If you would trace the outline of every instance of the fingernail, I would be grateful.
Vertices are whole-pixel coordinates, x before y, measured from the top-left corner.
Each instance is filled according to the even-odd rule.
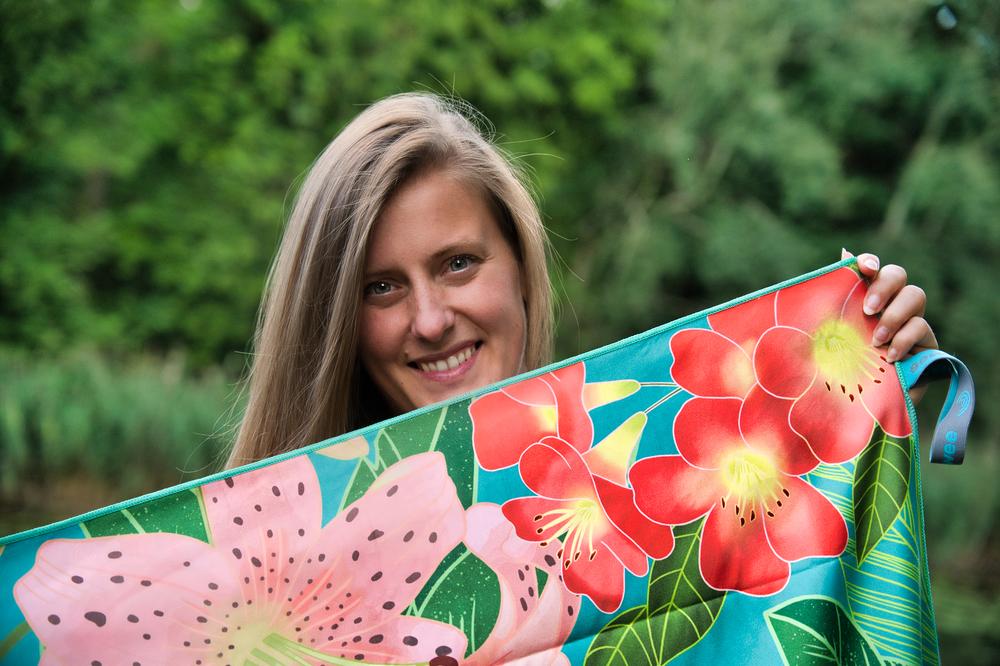
[[[888,329],[883,326],[879,326],[875,331],[872,338],[872,343],[875,347],[884,343],[888,337]]]
[[[897,359],[897,353],[895,349],[890,349],[886,355],[886,359],[888,363],[894,363]]]
[[[873,271],[877,271],[879,269],[879,265],[878,261],[872,258],[864,260],[864,265],[869,269]]]
[[[873,294],[867,297],[864,303],[863,310],[865,314],[869,315],[873,315],[878,310],[879,302],[879,297]]]

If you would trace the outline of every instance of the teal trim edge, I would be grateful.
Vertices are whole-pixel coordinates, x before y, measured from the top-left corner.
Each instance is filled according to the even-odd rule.
[[[911,425],[913,445],[911,455],[914,462],[914,472],[916,487],[917,508],[918,513],[923,557],[926,562],[927,552],[926,523],[923,497],[919,431],[918,422],[915,406],[909,394],[911,387],[907,381],[903,365],[908,358],[899,360],[894,363]],[[927,591],[927,600],[931,610],[929,616],[933,627],[934,643],[934,654],[938,654],[938,661],[940,665],[940,648],[933,595],[930,579],[929,566],[924,566],[925,562],[918,562],[917,564],[922,573],[922,583]]]
[[[507,385],[561,368],[583,360],[605,355],[662,334],[667,331],[684,326],[690,322],[793,285],[804,282],[846,266],[856,266],[856,257],[851,257],[724,303],[661,325],[597,349],[586,352],[510,378],[440,403],[429,405],[369,426],[324,440],[311,445],[229,470],[225,470],[211,475],[163,489],[47,525],[24,531],[0,538],[0,546],[39,536],[126,509],[176,493],[274,464],[327,447],[332,444],[389,427],[409,418],[421,415],[490,392]],[[915,422],[915,416],[911,410],[911,420]]]

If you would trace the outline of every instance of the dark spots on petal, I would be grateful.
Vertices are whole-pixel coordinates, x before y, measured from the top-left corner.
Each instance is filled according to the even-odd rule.
[[[421,572],[414,572],[407,576],[404,582],[409,583],[413,583],[417,581],[421,576]]]
[[[790,495],[789,491],[785,488],[782,488],[782,493],[787,497],[791,496]]]
[[[354,618],[353,623],[355,624],[359,624],[363,621],[362,617],[358,616],[359,617]]]
[[[325,559],[325,554],[321,553],[318,557],[317,559],[319,562],[323,562]]]
[[[528,596],[530,597],[534,597],[534,588],[531,586],[529,586],[528,589]]]
[[[373,541],[379,538],[384,535],[384,532],[378,529],[374,529],[368,536],[367,538],[369,541]]]
[[[408,542],[413,538],[414,534],[415,533],[411,530],[404,535],[403,540],[404,542]]]
[[[428,666],[458,666],[457,660],[452,657],[448,656],[438,656],[428,661]]]
[[[133,614],[129,614],[126,619],[130,623],[137,623],[139,622],[139,618],[135,615]]]
[[[140,580],[140,585],[144,587],[149,587],[153,583],[149,580],[142,580],[141,582]]]
[[[301,528],[297,530],[297,532],[300,537],[304,536],[305,534],[305,530]]]
[[[274,534],[272,529],[269,528],[266,532],[266,536],[269,538],[273,538]]]
[[[207,623],[207,618],[203,616],[197,616],[196,620],[198,621],[196,622],[203,623],[201,624]]]
[[[305,486],[303,482],[299,482],[297,486],[297,491],[299,496],[301,496],[305,494]]]
[[[274,485],[271,490],[272,490],[273,495],[277,497],[281,495],[281,492],[278,486]]]
[[[209,582],[207,587],[211,590],[217,590],[219,586],[215,583],[213,582]]]
[[[369,638],[369,642],[373,644],[377,644],[382,642],[384,637],[382,634],[375,634]]]
[[[362,654],[356,654],[355,656],[354,654],[354,659],[359,661],[364,659],[364,655]]]
[[[391,610],[395,607],[395,603],[392,601],[387,601],[382,604],[383,609],[387,610]]]
[[[75,575],[71,577],[71,581],[76,584],[80,584],[83,583],[84,579],[80,576],[79,575]]]
[[[773,518],[775,514],[769,510],[766,512],[768,516]]]
[[[163,617],[164,616],[164,612],[161,610],[154,610],[153,612],[155,616],[159,617]]]
[[[262,506],[259,504],[255,504],[254,506],[254,510],[257,512],[261,512],[262,510]]]
[[[376,571],[371,577],[371,582],[375,582],[382,578],[383,574],[382,571]]]
[[[115,575],[110,577],[111,582],[116,584],[120,584],[124,582],[124,577],[120,575]]]
[[[525,579],[525,575],[523,571],[524,570],[519,569],[518,568],[517,573],[519,580],[523,582]]]
[[[356,561],[355,562],[359,560],[360,554],[358,550],[354,550],[352,553],[351,557],[352,561]]]
[[[148,633],[144,633],[142,636],[144,640],[149,640],[151,639],[151,635]]]
[[[394,485],[388,489],[386,493],[387,497],[392,497],[398,490],[398,485]]]
[[[448,646],[443,645],[436,648],[435,653],[438,656],[446,656],[451,654],[452,648]]]
[[[258,568],[262,566],[262,562],[256,556],[252,556],[254,557],[251,557],[251,562],[253,566]]]
[[[190,561],[184,561],[183,564],[184,567],[190,567],[191,564]]]
[[[408,635],[403,637],[402,641],[405,645],[410,646],[416,646],[418,643],[418,639],[412,635]]]
[[[569,616],[573,616],[574,612],[574,610],[573,606],[568,606],[567,608],[567,612]]]
[[[522,596],[519,600],[523,611],[527,611],[528,609],[528,605],[526,601]]]
[[[234,524],[239,525],[237,526],[242,526],[244,522],[241,516],[235,516],[233,519]]]
[[[232,551],[233,555],[238,559],[242,559],[242,551],[238,548],[233,547]]]
[[[359,511],[357,507],[352,507],[348,512],[345,518],[347,522],[352,522],[358,515]]]
[[[556,564],[556,560],[550,554],[546,554],[544,557],[546,564],[550,566],[555,566]]]
[[[746,519],[742,517],[740,519],[740,525],[741,527],[745,526],[746,522]]]
[[[434,543],[438,540],[438,536],[437,532],[431,532],[428,538],[430,543]]]
[[[224,480],[226,485],[230,488],[234,488],[234,480],[231,478],[225,478]]]
[[[122,557],[122,553],[119,551],[112,551],[108,553],[107,557],[110,559],[117,559]]]
[[[89,611],[84,614],[85,619],[91,622],[98,627],[102,627],[106,624],[107,620],[106,616],[102,613],[97,611]]]
[[[61,620],[59,616],[55,614],[50,614],[47,619],[48,619],[49,623],[53,625],[57,625],[59,624]]]

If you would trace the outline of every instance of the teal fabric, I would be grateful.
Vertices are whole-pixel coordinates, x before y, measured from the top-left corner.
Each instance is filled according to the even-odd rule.
[[[931,361],[958,362],[951,357],[923,355],[892,365],[868,343],[875,320],[860,313],[865,284],[850,259],[552,366],[300,450],[0,540],[0,663],[283,664],[357,663],[498,664],[523,659],[532,664],[855,663],[915,664],[939,662],[926,556],[916,423],[907,390]],[[946,411],[967,420],[975,402],[958,379]]]

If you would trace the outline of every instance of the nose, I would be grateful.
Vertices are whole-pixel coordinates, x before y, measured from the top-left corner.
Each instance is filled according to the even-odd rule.
[[[453,310],[446,298],[445,290],[435,285],[414,285],[413,290],[411,325],[411,333],[414,337],[431,342],[438,342],[442,340],[453,326],[455,318]]]

